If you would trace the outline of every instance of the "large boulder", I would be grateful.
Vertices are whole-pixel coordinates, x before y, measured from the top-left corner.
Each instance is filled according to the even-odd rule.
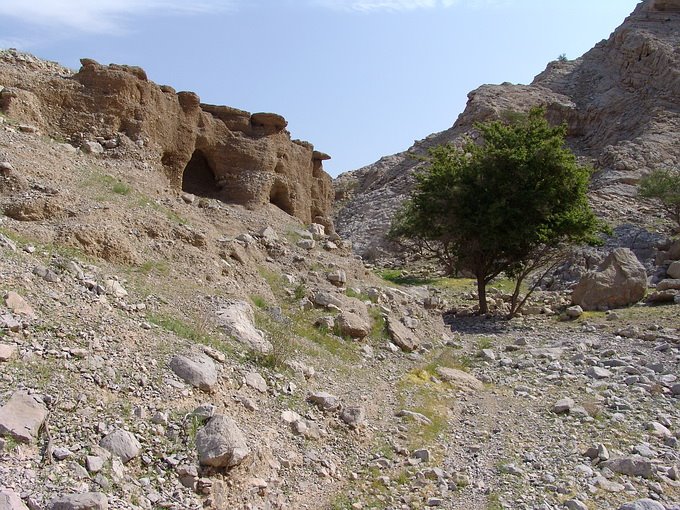
[[[419,346],[419,340],[415,334],[397,319],[393,317],[387,317],[387,326],[388,332],[392,341],[393,342],[404,351],[409,352],[413,351]]]
[[[235,422],[229,417],[222,415],[215,415],[210,420],[196,435],[196,447],[198,452],[200,465],[229,468],[238,465],[249,456],[251,452],[247,445],[246,438]]]
[[[44,422],[47,416],[48,412],[43,402],[34,396],[22,391],[19,391],[14,393],[7,403],[0,408],[0,436],[6,435],[20,442],[29,443],[36,437],[41,426]]]
[[[272,344],[264,337],[264,333],[254,326],[254,313],[250,305],[243,301],[237,301],[226,305],[219,309],[217,313],[218,323],[225,331],[235,339],[250,349],[259,353],[264,354],[270,353],[273,348]]]
[[[0,489],[0,510],[28,510],[28,508],[23,502],[17,493],[10,489]]]
[[[218,380],[217,370],[215,364],[209,356],[202,354],[198,354],[190,358],[185,356],[177,355],[172,358],[169,365],[172,371],[179,377],[191,385],[207,392],[212,392],[217,384]]]
[[[651,499],[642,499],[626,503],[620,506],[618,510],[665,510],[664,506],[658,502]]]
[[[671,263],[667,270],[667,273],[670,278],[675,279],[680,279],[680,260]]]
[[[346,335],[352,338],[363,338],[369,335],[371,328],[371,324],[364,318],[354,313],[348,312],[343,312],[337,318],[336,323],[342,335]]]
[[[97,492],[86,492],[88,493],[66,495],[55,498],[51,501],[48,507],[49,510],[108,510],[108,500],[105,494]]]
[[[628,306],[637,302],[644,298],[647,288],[647,277],[645,269],[631,250],[624,248],[617,248],[608,255],[597,271],[592,271],[585,274],[573,289],[572,300],[574,304],[578,304],[585,310],[603,310]]]

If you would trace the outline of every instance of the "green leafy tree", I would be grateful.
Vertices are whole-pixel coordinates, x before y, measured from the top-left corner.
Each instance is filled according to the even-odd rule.
[[[514,315],[550,268],[557,264],[566,244],[594,241],[598,223],[587,202],[587,187],[591,170],[578,165],[575,156],[565,145],[566,126],[552,126],[546,121],[544,109],[536,108],[524,115],[512,115],[512,122],[494,121],[476,125],[482,140],[480,144],[468,139],[460,150],[450,144],[431,148],[429,167],[417,176],[417,184],[411,199],[407,201],[393,221],[389,236],[405,245],[438,259],[447,275],[456,275],[463,271],[471,272],[477,280],[480,313],[487,313],[486,286],[501,273],[516,278],[510,315]],[[540,268],[544,270],[523,300],[519,301],[521,285],[527,276]]]
[[[658,199],[667,215],[677,226],[680,231],[680,169],[660,169],[652,172],[646,176],[640,181],[639,194],[643,197],[647,198]]]

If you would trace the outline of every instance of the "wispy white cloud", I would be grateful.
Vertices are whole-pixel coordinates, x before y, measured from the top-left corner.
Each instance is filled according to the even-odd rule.
[[[4,37],[0,37],[0,49],[13,48],[23,48],[27,47],[31,45],[33,41],[24,38]]]
[[[134,15],[155,13],[164,15],[177,14],[195,14],[226,10],[234,8],[235,0],[204,0],[195,2],[187,0],[1,0],[0,5],[0,17],[12,18],[28,24],[57,29],[66,29],[94,33],[119,33],[125,31],[126,22]]]
[[[440,2],[440,0],[317,0],[316,3],[327,7],[340,10],[367,12],[376,11],[402,11],[436,7]]]
[[[313,3],[338,10],[364,12],[389,11],[408,11],[420,9],[430,9],[440,7],[447,8],[456,5],[464,5],[476,7],[505,4],[512,0],[312,0]]]

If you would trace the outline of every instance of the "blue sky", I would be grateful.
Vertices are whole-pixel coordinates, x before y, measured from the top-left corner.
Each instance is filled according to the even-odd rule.
[[[371,163],[382,156],[405,150],[416,140],[451,126],[465,106],[467,93],[483,83],[527,83],[561,53],[575,59],[611,33],[635,7],[637,0],[406,0],[120,0],[0,0],[0,47],[14,47],[77,69],[81,57],[93,58],[102,63],[140,65],[155,82],[198,93],[203,102],[228,105],[254,112],[271,110],[287,117],[292,137],[310,140],[318,149],[334,156],[325,166],[332,175]]]

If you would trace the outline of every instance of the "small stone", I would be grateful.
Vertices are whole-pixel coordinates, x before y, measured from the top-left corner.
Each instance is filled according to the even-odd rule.
[[[346,271],[339,269],[326,275],[329,282],[331,282],[334,286],[341,287],[346,284],[347,280]]]
[[[608,468],[613,472],[630,476],[640,476],[644,478],[651,478],[655,472],[652,464],[649,459],[647,459],[638,455],[620,458],[610,460],[603,463],[603,466]]]
[[[353,407],[348,407],[342,410],[340,417],[342,421],[351,427],[355,428],[358,427],[364,423],[366,419],[366,415],[364,407],[359,406],[355,406]]]
[[[472,375],[461,370],[447,367],[436,367],[436,374],[444,381],[459,387],[462,389],[470,391],[479,391],[483,389],[483,383]]]
[[[200,423],[204,423],[206,422],[215,415],[215,405],[208,403],[202,404],[197,407],[191,412],[190,417],[196,420]]]
[[[56,460],[60,461],[64,460],[69,457],[72,456],[72,452],[69,449],[61,447],[58,447],[53,450],[53,456]]]
[[[315,246],[315,241],[311,239],[301,239],[296,243],[298,247],[307,250],[312,250]]]
[[[586,375],[592,378],[597,379],[603,379],[611,377],[612,373],[608,370],[604,368],[598,367],[589,367],[586,371]]]
[[[630,502],[620,506],[617,510],[665,510],[664,506],[658,502],[651,499],[641,499],[636,501]]]
[[[486,360],[489,361],[494,361],[496,360],[496,356],[493,350],[491,349],[482,349],[480,352],[481,357]]]
[[[102,154],[104,151],[104,149],[100,143],[93,141],[86,141],[81,144],[80,149],[83,153],[88,154]]]
[[[669,429],[663,425],[657,422],[652,422],[647,425],[646,429],[651,432],[651,434],[657,437],[662,438],[666,438],[673,437]]]
[[[335,396],[325,392],[313,392],[307,397],[307,401],[312,403],[324,411],[333,411],[337,409],[340,405],[339,399]]]
[[[582,316],[584,311],[580,305],[569,306],[565,311],[567,317],[574,319],[579,317]]]
[[[111,279],[104,281],[104,288],[106,293],[113,296],[117,298],[122,298],[128,296],[128,293],[118,281]]]
[[[577,499],[572,499],[565,501],[564,505],[567,510],[588,510],[588,508],[584,503]]]
[[[0,362],[7,362],[11,360],[15,355],[17,351],[17,347],[14,345],[4,344],[0,343]]]
[[[245,375],[245,384],[253,388],[262,393],[266,393],[268,389],[267,383],[260,373],[255,372],[251,372]]]
[[[371,327],[370,323],[359,315],[349,312],[342,312],[337,318],[336,323],[338,326],[342,335],[348,336],[352,338],[364,338],[370,333]]]
[[[100,472],[103,468],[106,461],[106,459],[100,456],[87,455],[86,460],[86,466],[87,470],[91,473],[96,473]]]
[[[552,412],[556,414],[560,414],[569,412],[573,408],[575,404],[574,400],[568,397],[559,400],[553,405]]]
[[[188,204],[192,204],[194,203],[196,198],[195,195],[191,194],[192,193],[183,192],[180,196],[183,201]]]
[[[161,412],[157,412],[152,416],[151,421],[152,423],[167,426],[169,422],[169,418],[168,413]]]
[[[31,306],[26,302],[26,300],[17,293],[13,291],[9,291],[4,297],[5,301],[5,304],[13,313],[31,318],[35,318],[36,316],[35,312]]]
[[[126,463],[139,455],[141,451],[141,445],[132,433],[121,429],[117,429],[106,436],[100,441],[100,446],[117,456],[121,459],[123,463]]]
[[[49,502],[48,510],[108,510],[108,500],[105,494],[97,492],[90,492],[86,493],[68,495],[55,498]]]
[[[426,463],[430,461],[431,457],[430,451],[427,449],[417,449],[419,450],[415,450],[412,454],[412,457],[418,459],[423,462]]]

